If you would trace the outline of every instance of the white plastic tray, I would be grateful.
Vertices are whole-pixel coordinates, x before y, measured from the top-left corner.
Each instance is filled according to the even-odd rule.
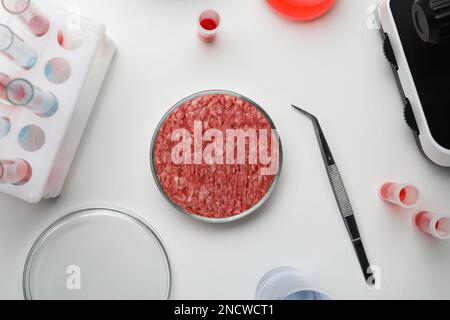
[[[50,20],[50,30],[45,36],[38,38],[32,35],[17,17],[10,17],[8,24],[13,31],[36,50],[38,57],[38,61],[35,67],[28,71],[19,68],[12,62],[2,57],[0,64],[1,71],[9,75],[13,78],[25,78],[42,89],[54,93],[59,102],[59,108],[56,114],[49,118],[41,118],[28,109],[3,105],[0,104],[0,116],[7,116],[11,121],[12,128],[8,135],[0,140],[0,159],[24,159],[31,165],[33,172],[31,180],[23,186],[5,185],[0,185],[0,191],[32,203],[36,203],[44,199],[54,198],[60,195],[72,162],[104,79],[116,50],[114,43],[105,36],[105,29],[104,25],[82,17],[76,17],[84,34],[84,41],[78,49],[68,50],[61,47],[57,40],[59,31],[66,26],[68,22],[74,20],[73,13],[42,0],[35,2]],[[28,152],[21,147],[18,141],[19,131],[27,125],[35,125],[41,128],[45,134],[45,142],[41,149],[34,152]],[[64,58],[71,65],[71,76],[67,81],[61,84],[51,83],[44,74],[46,64],[53,58]]]

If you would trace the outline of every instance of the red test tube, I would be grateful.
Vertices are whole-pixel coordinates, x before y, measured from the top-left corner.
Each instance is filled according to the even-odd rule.
[[[395,205],[405,208],[411,208],[415,206],[418,202],[420,198],[420,194],[418,190],[414,185],[408,184],[400,184],[389,182],[382,186],[379,192],[379,195],[382,200]]]
[[[419,230],[420,230],[427,234],[431,235],[436,238],[442,240],[446,240],[450,239],[450,216],[442,215],[424,211],[419,213],[415,217],[414,221]]]

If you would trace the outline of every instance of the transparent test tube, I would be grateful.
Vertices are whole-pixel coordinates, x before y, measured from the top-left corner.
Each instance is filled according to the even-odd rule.
[[[388,182],[381,187],[379,191],[379,195],[382,200],[395,205],[405,208],[411,208],[417,205],[420,199],[420,194],[417,187],[411,184],[400,184]]]
[[[422,231],[438,239],[443,240],[450,240],[450,216],[447,216],[424,211],[419,213],[415,216],[414,221],[417,227]]]
[[[6,184],[21,185],[27,183],[30,179],[32,174],[32,170],[30,166],[26,161],[22,160],[0,160],[0,184]]]
[[[41,10],[30,0],[2,0],[2,4],[5,10],[14,15],[16,15],[27,25],[29,29],[35,36],[40,37],[46,34],[50,28],[50,24],[49,20],[46,16],[42,14]]]
[[[29,108],[39,116],[42,117],[51,117],[58,111],[58,101],[54,94],[50,92],[42,90],[32,84],[28,80],[22,79],[15,79],[10,82],[6,88],[6,97],[9,103],[18,106],[23,106]]]
[[[13,61],[19,66],[27,70],[31,69],[36,65],[37,61],[37,56],[36,52],[32,47],[27,44],[19,37],[7,26],[3,24],[0,24],[0,53],[1,53],[8,58]]]
[[[332,298],[325,292],[317,288],[316,286],[305,274],[294,268],[288,267],[280,267],[274,269],[266,274],[262,279],[258,285],[256,295],[256,300],[332,300]]]

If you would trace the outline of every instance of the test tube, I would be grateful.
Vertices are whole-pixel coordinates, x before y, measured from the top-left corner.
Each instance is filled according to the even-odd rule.
[[[262,279],[258,285],[256,293],[256,300],[333,300],[326,292],[317,288],[315,284],[305,274],[294,268],[290,267],[278,267],[267,273]]]
[[[2,4],[6,11],[14,15],[16,15],[27,25],[29,29],[35,36],[40,37],[46,34],[50,28],[50,24],[49,20],[46,16],[42,14],[41,10],[30,0],[2,0]]]
[[[6,97],[9,102],[14,105],[26,107],[32,110],[36,114],[41,117],[51,117],[58,111],[58,101],[54,94],[50,92],[42,90],[35,86],[25,79],[15,79],[10,82],[6,88]]]
[[[32,174],[32,170],[30,165],[26,161],[22,160],[0,160],[0,184],[6,184],[21,185],[27,183],[31,178]]]
[[[9,118],[4,117],[0,117],[0,138],[3,138],[7,136],[11,129],[11,123]]]
[[[36,65],[37,61],[37,56],[36,52],[32,47],[27,44],[19,37],[7,26],[3,24],[0,24],[0,53],[1,53],[8,58],[13,61],[19,66],[27,70],[31,69]]]
[[[202,12],[199,18],[198,25],[198,34],[201,40],[207,42],[211,42],[215,40],[220,24],[221,20],[220,16],[216,11],[212,10],[207,10]]]
[[[445,240],[450,239],[450,216],[442,215],[424,211],[419,213],[415,217],[414,221],[417,227],[422,231],[438,239]]]
[[[381,199],[389,203],[405,208],[411,208],[415,206],[418,202],[420,198],[420,194],[418,190],[414,185],[408,184],[400,184],[389,182],[386,183],[380,188],[379,195]]]
[[[7,75],[0,72],[0,100],[6,101],[7,100],[6,95],[6,88],[10,82],[10,77]]]

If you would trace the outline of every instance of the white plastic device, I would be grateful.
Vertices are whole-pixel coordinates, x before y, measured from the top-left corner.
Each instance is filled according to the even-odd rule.
[[[396,60],[398,69],[395,72],[404,97],[410,104],[413,111],[416,123],[420,132],[417,136],[419,144],[425,155],[433,162],[444,167],[450,167],[450,150],[440,145],[433,136],[424,112],[424,109],[415,84],[401,40],[390,5],[391,0],[380,0],[377,11],[377,15],[383,32],[387,34]],[[411,14],[409,11],[404,14]]]
[[[43,37],[35,37],[17,16],[11,16],[7,24],[12,30],[36,51],[38,59],[37,63],[32,69],[27,71],[16,66],[7,59],[1,58],[0,63],[1,71],[14,78],[24,78],[40,88],[53,93],[58,100],[59,108],[54,116],[43,118],[24,108],[0,104],[0,117],[5,117],[11,120],[11,128],[8,134],[0,140],[0,159],[21,159],[27,161],[32,169],[32,178],[24,185],[0,185],[0,191],[31,203],[37,203],[42,200],[58,197],[61,193],[72,162],[107,72],[116,51],[115,45],[105,34],[105,25],[80,16],[44,0],[34,0],[42,12],[50,21],[50,29]],[[30,152],[24,149],[19,142],[19,136],[22,129],[31,125],[37,127],[44,133],[44,143],[38,150]],[[70,68],[70,77],[61,83],[52,83],[46,76],[45,71],[47,64],[55,58],[65,61]],[[64,48],[58,40],[61,36],[70,37],[70,24],[78,23],[78,32],[76,36],[80,46],[71,48]]]

